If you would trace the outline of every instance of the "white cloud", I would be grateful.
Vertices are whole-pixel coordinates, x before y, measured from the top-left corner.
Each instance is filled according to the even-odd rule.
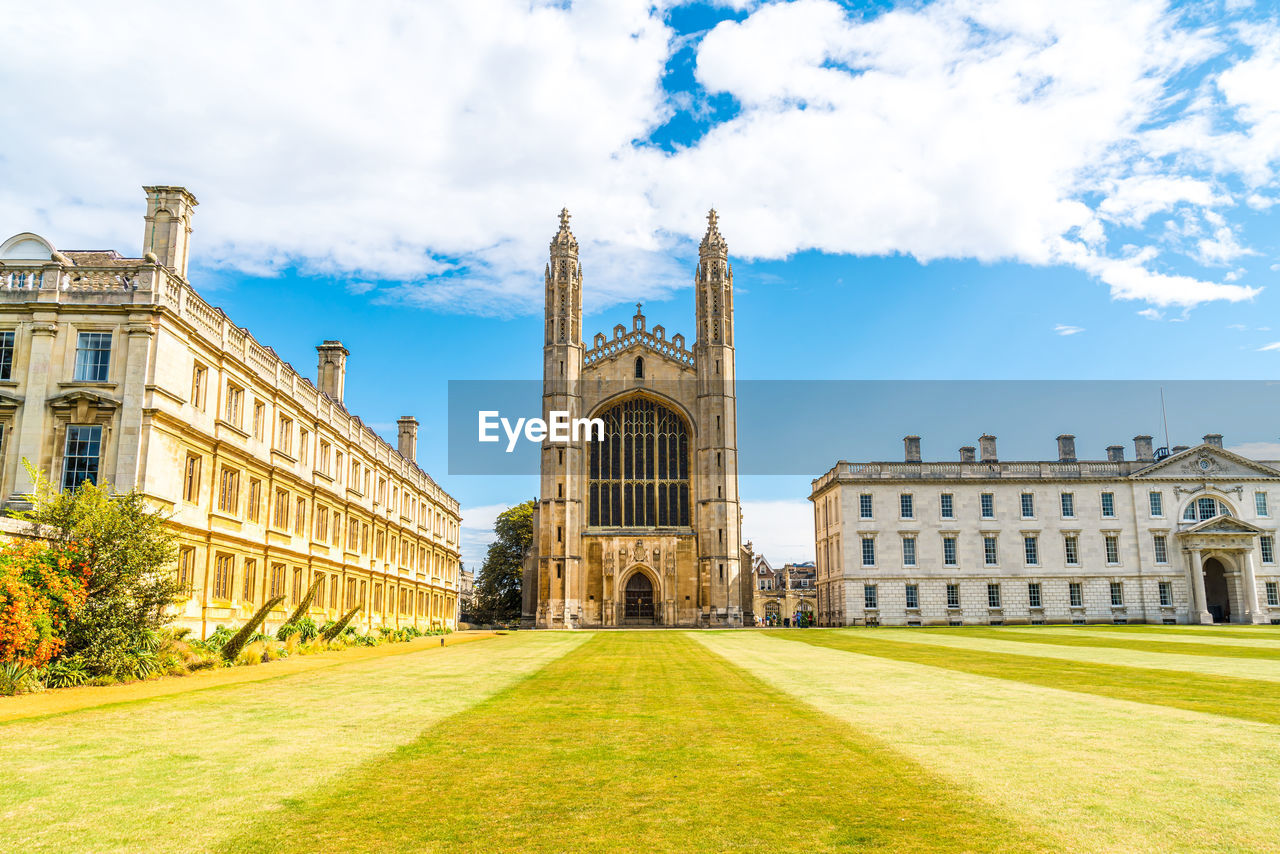
[[[65,248],[109,246],[137,252],[142,183],[183,183],[201,198],[193,241],[196,263],[266,273],[292,265],[378,285],[370,298],[500,314],[537,309],[546,244],[562,204],[573,210],[593,306],[663,294],[689,282],[688,239],[700,235],[707,206],[721,206],[731,247],[739,256],[778,258],[804,249],[1073,266],[1107,283],[1114,298],[1180,306],[1251,299],[1259,290],[1169,271],[1155,244],[1206,264],[1225,264],[1249,251],[1230,221],[1171,247],[1157,237],[1118,257],[1108,246],[1116,228],[1139,228],[1158,212],[1181,216],[1189,229],[1235,203],[1227,187],[1243,179],[1256,209],[1280,154],[1280,31],[1273,25],[1195,27],[1158,0],[944,0],[863,17],[826,0],[763,4],[725,0],[749,16],[717,26],[696,45],[698,79],[709,93],[730,95],[742,109],[689,146],[667,153],[643,141],[681,105],[705,100],[662,90],[664,68],[678,40],[649,0],[456,0],[415,6],[313,2],[210,4],[137,3],[129,11],[56,1],[7,11],[0,124],[12,130],[39,118],[39,133],[6,133],[0,144],[0,220],[47,234]],[[1194,97],[1180,100],[1180,74],[1215,56],[1221,66]],[[183,45],[180,62],[146,61],[158,40]],[[58,20],[58,62],[47,62],[47,21]]]
[[[1061,324],[1056,324],[1054,330],[1059,336],[1068,336],[1077,334],[1084,331],[1084,328],[1076,326]]]
[[[1280,342],[1274,342],[1258,348],[1258,352],[1264,352],[1271,351],[1280,350]]]
[[[489,545],[494,540],[494,528],[497,516],[512,506],[505,504],[494,504],[461,509],[462,520],[460,538],[461,558],[466,568],[472,571],[478,571],[482,565]]]
[[[743,519],[743,539],[751,541],[755,553],[764,555],[775,567],[787,562],[800,562],[814,560],[813,514],[812,504],[808,500],[743,501],[741,506]]]
[[[1147,308],[1137,312],[1138,316],[1157,321],[1163,319],[1163,313],[1157,309],[1153,308]]]
[[[1226,449],[1248,458],[1259,460],[1280,460],[1280,442],[1249,442],[1230,446]]]

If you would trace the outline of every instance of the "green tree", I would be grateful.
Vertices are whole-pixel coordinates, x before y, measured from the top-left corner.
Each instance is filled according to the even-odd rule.
[[[170,608],[182,598],[182,589],[173,567],[176,551],[173,534],[167,529],[165,516],[152,508],[137,490],[114,496],[108,487],[86,481],[73,490],[55,492],[49,480],[28,464],[35,485],[32,509],[19,515],[32,523],[32,535],[45,538],[79,555],[89,566],[88,588],[85,603],[68,623],[63,656],[77,655],[94,675],[126,676],[132,673],[139,654],[147,649],[155,631],[171,621]]]
[[[495,524],[495,539],[490,545],[476,581],[476,611],[481,620],[487,622],[501,622],[518,620],[521,615],[521,588],[524,554],[533,541],[532,517],[536,501],[528,500],[499,514]]]

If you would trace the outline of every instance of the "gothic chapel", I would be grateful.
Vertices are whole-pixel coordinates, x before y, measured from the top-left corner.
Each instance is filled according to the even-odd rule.
[[[567,210],[562,210],[545,275],[545,309],[543,419],[552,411],[568,412],[571,418],[601,418],[606,426],[603,440],[594,435],[569,443],[544,443],[541,451],[540,496],[534,515],[534,542],[526,557],[523,583],[523,622],[541,628],[637,626],[737,626],[753,624],[750,560],[743,561],[738,496],[732,269],[714,209],[710,212],[695,277],[696,340],[690,350],[682,334],[669,335],[661,324],[649,328],[639,305],[629,328],[622,324],[584,344],[582,333],[582,270]]]

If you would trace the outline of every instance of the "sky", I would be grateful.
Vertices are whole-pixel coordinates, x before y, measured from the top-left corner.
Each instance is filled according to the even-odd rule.
[[[1272,215],[1280,196],[1280,11],[1274,2],[1121,0],[946,0],[910,3],[441,0],[437,2],[134,3],[90,5],[55,1],[8,8],[0,76],[0,235],[34,230],[61,248],[140,252],[144,184],[182,184],[197,196],[189,280],[206,298],[312,378],[320,340],[339,337],[350,350],[346,405],[394,443],[396,417],[414,413],[422,422],[420,461],[464,506],[464,561],[478,566],[495,512],[536,492],[534,477],[450,476],[446,459],[448,381],[539,378],[543,268],[560,207],[568,206],[582,253],[586,336],[629,320],[640,300],[650,321],[692,337],[692,277],[707,209],[717,207],[735,269],[737,367],[739,380],[1270,380],[1280,359],[1280,235]],[[813,556],[807,472],[743,477],[744,536],[775,563]],[[1189,444],[1220,423],[1228,444],[1272,451],[1279,431],[1247,401],[1206,412],[1189,393],[1169,402],[1172,441]],[[1062,408],[1062,430],[1081,435],[1081,456],[1101,458],[1104,445],[1163,429],[1157,402],[1120,415],[1088,402]],[[896,458],[903,418],[853,432],[828,412],[780,405],[774,416],[848,443],[843,459]],[[1018,433],[1024,395],[1013,385],[984,428],[1024,458],[1050,458],[1053,437]],[[929,423],[925,454],[948,459],[976,438],[970,420],[937,419],[924,395],[896,402]]]

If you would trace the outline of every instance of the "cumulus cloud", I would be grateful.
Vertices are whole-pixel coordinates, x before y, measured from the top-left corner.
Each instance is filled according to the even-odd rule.
[[[1275,189],[1274,163],[1280,155],[1280,32],[1274,24],[1200,25],[1159,0],[948,0],[875,14],[849,12],[832,0],[724,3],[749,12],[695,39],[697,93],[664,91],[665,63],[685,43],[666,23],[664,5],[641,0],[451,0],[430,4],[303,2],[207,4],[137,3],[128,11],[54,1],[7,11],[0,124],[37,130],[0,140],[0,220],[48,234],[63,248],[111,246],[137,251],[141,183],[182,183],[201,197],[194,242],[196,262],[265,274],[288,267],[347,277],[373,298],[495,314],[537,309],[547,242],[562,204],[573,210],[593,307],[688,285],[691,247],[711,203],[722,208],[731,247],[740,257],[779,258],[801,250],[1071,266],[1107,284],[1113,297],[1165,306],[1251,299],[1258,289],[1189,274],[1164,256],[1173,252],[1203,265],[1224,265],[1250,251],[1233,222],[1211,223],[1238,202],[1265,210]],[[711,96],[730,98],[738,109],[674,151],[651,144],[650,135],[680,109],[699,116]],[[1162,213],[1211,228],[1169,238],[1141,231]],[[59,20],[57,62],[47,60],[47,21]],[[1194,91],[1184,91],[1186,76],[1213,60]],[[182,44],[181,56],[156,55],[160,43]]]

